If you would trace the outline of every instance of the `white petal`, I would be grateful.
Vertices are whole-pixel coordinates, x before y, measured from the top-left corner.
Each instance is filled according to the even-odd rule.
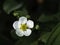
[[[13,28],[16,29],[18,28],[18,21],[15,21],[13,24]]]
[[[24,35],[27,36],[31,36],[29,35],[33,32],[29,29],[28,28],[25,32],[24,30]]]
[[[24,32],[23,31],[18,29],[17,31],[16,29],[16,32],[17,36],[21,37],[25,35],[23,35]]]
[[[22,27],[21,26],[21,22],[19,20],[18,22],[18,28]]]
[[[27,26],[30,28],[33,28],[34,26],[34,22],[32,20],[28,20],[27,22]]]
[[[20,17],[19,20],[20,23],[25,24],[27,22],[27,18],[25,17]]]

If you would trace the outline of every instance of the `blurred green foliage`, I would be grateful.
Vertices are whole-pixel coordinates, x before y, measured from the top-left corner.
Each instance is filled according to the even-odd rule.
[[[59,12],[55,14],[47,14],[43,13],[42,15],[39,15],[39,19],[38,17],[36,21],[36,17],[34,18],[33,19],[35,23],[35,27],[38,23],[39,27],[37,31],[34,27],[32,34],[28,37],[23,36],[25,37],[18,37],[15,33],[15,31],[12,26],[13,22],[19,18],[21,16],[25,16],[29,18],[30,20],[31,18],[31,17],[28,12],[26,8],[26,3],[25,5],[24,0],[22,0],[22,1],[18,3],[17,0],[5,0],[3,4],[4,5],[0,4],[1,5],[3,6],[0,6],[4,8],[0,9],[0,22],[1,20],[0,25],[0,45],[6,45],[4,44],[9,45],[60,45],[60,12]],[[34,17],[34,15],[31,16]]]

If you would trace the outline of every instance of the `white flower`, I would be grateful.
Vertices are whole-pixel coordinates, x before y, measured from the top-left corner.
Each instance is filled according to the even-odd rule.
[[[20,17],[18,21],[16,21],[13,23],[13,27],[16,31],[16,34],[20,37],[24,36],[28,36],[32,33],[31,28],[35,27],[34,26],[34,22],[31,20],[27,20],[27,18],[25,17]]]

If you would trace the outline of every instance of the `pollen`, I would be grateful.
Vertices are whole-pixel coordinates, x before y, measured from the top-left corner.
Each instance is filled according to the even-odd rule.
[[[25,24],[21,24],[20,30],[21,28],[24,32],[27,28],[27,25]]]

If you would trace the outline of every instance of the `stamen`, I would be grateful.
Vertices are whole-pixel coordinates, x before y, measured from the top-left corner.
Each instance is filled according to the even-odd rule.
[[[21,28],[24,32],[27,28],[27,25],[25,24],[21,24],[20,30]]]

